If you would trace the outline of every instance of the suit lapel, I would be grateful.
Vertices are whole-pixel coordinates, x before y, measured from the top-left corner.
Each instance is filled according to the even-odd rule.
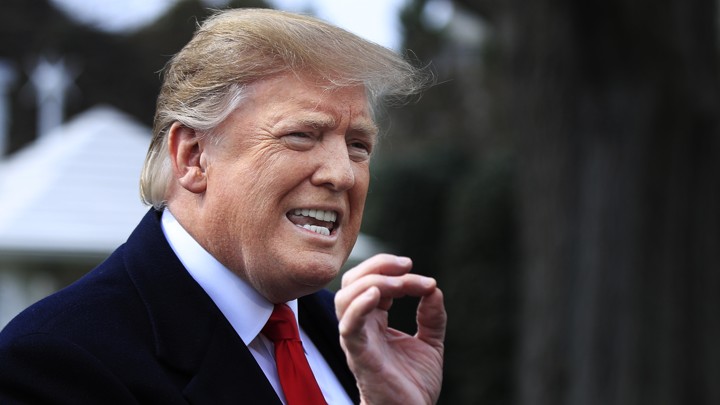
[[[197,370],[195,375],[185,389],[184,394],[190,403],[197,404],[274,404],[281,405],[281,402],[260,368],[244,344],[237,345],[238,338],[233,330],[225,330],[214,333],[202,362]],[[229,325],[218,325],[223,329],[231,329]]]
[[[160,226],[159,213],[151,209],[126,243],[126,268],[147,308],[154,337],[156,354],[161,362],[181,376],[184,386],[179,387],[191,403],[233,404],[280,404],[278,397],[250,352],[212,301],[184,268],[166,241]]]
[[[347,365],[346,357],[340,346],[337,320],[334,310],[333,295],[326,290],[298,299],[300,325],[319,350],[349,396],[353,403],[359,403],[359,394],[354,377]]]
[[[248,349],[210,298],[187,272],[165,239],[160,224],[160,213],[151,208],[126,243],[125,261],[128,273],[147,308],[154,337],[156,353],[160,361],[184,377],[184,385],[181,389],[191,403],[233,404],[282,404],[274,390]],[[302,327],[318,348],[353,402],[359,402],[359,396],[354,378],[348,367],[340,345],[332,294],[325,290],[299,299],[299,314]]]

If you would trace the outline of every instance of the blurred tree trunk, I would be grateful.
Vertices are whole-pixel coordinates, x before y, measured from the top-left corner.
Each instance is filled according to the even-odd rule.
[[[717,58],[717,13],[715,1],[594,0],[587,2],[538,0],[507,5],[500,11],[495,1],[478,3],[496,6],[494,17],[507,58],[506,79],[510,90],[509,123],[519,145],[519,201],[524,263],[522,332],[518,364],[518,403],[539,405],[576,404],[720,404],[720,277],[720,87]]]

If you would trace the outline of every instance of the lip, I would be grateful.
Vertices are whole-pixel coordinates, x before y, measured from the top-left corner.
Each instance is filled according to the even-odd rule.
[[[300,235],[301,239],[306,241],[306,243],[310,243],[313,248],[319,248],[326,249],[333,248],[339,240],[340,231],[339,226],[336,226],[330,234],[326,236],[298,226],[287,219],[286,223],[296,232]]]

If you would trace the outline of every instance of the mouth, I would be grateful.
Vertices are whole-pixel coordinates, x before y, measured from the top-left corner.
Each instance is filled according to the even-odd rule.
[[[336,223],[338,216],[338,212],[318,209],[297,208],[290,211],[287,214],[288,219],[294,224],[299,227],[324,236],[330,236],[336,228]]]

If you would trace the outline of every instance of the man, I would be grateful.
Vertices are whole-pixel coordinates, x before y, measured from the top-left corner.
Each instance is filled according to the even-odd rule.
[[[411,259],[389,255],[375,256],[346,273],[335,299],[321,288],[337,275],[358,236],[369,179],[369,161],[379,135],[374,116],[381,102],[417,92],[425,84],[416,70],[396,54],[332,26],[309,17],[268,10],[231,10],[214,15],[200,27],[193,39],[168,64],[158,102],[152,141],[141,180],[142,198],[153,207],[129,238],[105,262],[72,286],[38,303],[21,314],[0,334],[0,403],[173,403],[238,404],[309,403],[434,404],[440,392],[446,317],[442,295],[434,280],[410,273]],[[387,328],[387,313],[393,299],[405,295],[420,296],[417,334],[412,336]],[[284,325],[300,324],[301,355],[280,364],[286,341],[275,340],[271,325],[282,312]],[[294,368],[309,362],[310,380],[291,386],[286,368]]]

